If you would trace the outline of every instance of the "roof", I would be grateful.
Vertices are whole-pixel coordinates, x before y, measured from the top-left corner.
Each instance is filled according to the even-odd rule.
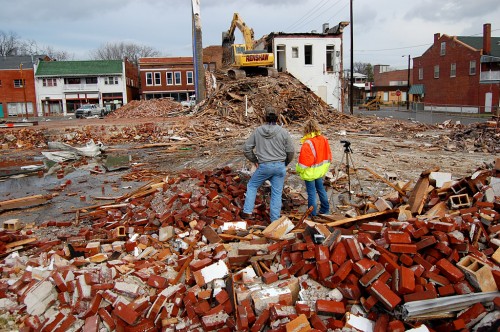
[[[88,60],[86,61],[54,61],[40,62],[40,63],[34,76],[71,76],[78,75],[76,76],[97,75],[122,74],[123,70],[122,66],[123,60]]]
[[[0,56],[0,70],[15,70],[20,69],[20,64],[23,63],[23,69],[33,69],[34,63],[37,59],[44,59],[48,57],[45,55],[30,55],[26,56]]]
[[[483,47],[483,37],[456,36],[456,38],[463,43],[468,45],[478,50],[482,49]],[[500,56],[500,37],[491,37],[491,51],[489,55],[498,56]]]
[[[193,64],[193,58],[191,57],[148,57],[146,58],[140,58],[139,60],[139,64]]]
[[[409,94],[423,95],[425,92],[425,86],[422,84],[415,84],[410,87]]]

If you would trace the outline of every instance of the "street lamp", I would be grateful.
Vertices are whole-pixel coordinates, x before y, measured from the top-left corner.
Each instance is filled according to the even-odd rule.
[[[410,81],[410,55],[407,55],[408,59],[407,79],[407,85],[406,98],[406,102],[407,110],[409,110],[409,105],[410,99],[409,99]],[[403,57],[407,56],[405,55],[401,56]]]

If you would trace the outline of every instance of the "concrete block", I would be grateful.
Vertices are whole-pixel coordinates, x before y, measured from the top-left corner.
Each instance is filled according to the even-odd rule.
[[[12,231],[16,231],[22,228],[23,227],[21,221],[20,223],[19,219],[10,219],[3,222],[3,228],[6,230]]]
[[[483,292],[497,291],[498,290],[490,267],[484,263],[471,256],[466,256],[461,259],[456,265],[464,272],[467,279],[476,289],[479,289]]]
[[[175,233],[174,227],[172,226],[164,226],[166,227],[161,227],[159,230],[159,241],[164,242],[169,240],[174,237]]]

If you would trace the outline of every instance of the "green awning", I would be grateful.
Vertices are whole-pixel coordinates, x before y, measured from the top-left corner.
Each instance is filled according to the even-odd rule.
[[[425,88],[423,84],[415,84],[410,87],[409,94],[422,95],[425,93]]]

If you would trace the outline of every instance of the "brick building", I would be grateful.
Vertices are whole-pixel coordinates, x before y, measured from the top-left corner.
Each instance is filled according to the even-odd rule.
[[[372,95],[381,97],[381,101],[385,104],[394,105],[400,103],[406,103],[407,99],[408,83],[408,69],[400,70],[392,70],[386,65],[374,65],[374,81],[370,91]],[[412,70],[410,67],[410,86],[412,83]]]
[[[142,99],[152,99],[170,97],[177,101],[188,100],[190,95],[195,94],[195,86],[193,61],[193,57],[157,57],[153,58],[139,58],[139,68],[141,84]]]
[[[47,56],[39,55],[37,56],[12,56],[0,57],[0,118],[4,118],[16,116],[28,117],[35,115],[37,111],[34,73],[34,69],[37,62],[41,60],[49,60]]]
[[[410,93],[419,97],[427,109],[475,113],[485,113],[496,112],[499,107],[500,75],[500,37],[491,37],[491,23],[483,25],[483,36],[479,37],[459,36],[449,36],[445,34],[436,33],[431,47],[420,56],[413,59],[413,78],[414,84],[411,89]]]

